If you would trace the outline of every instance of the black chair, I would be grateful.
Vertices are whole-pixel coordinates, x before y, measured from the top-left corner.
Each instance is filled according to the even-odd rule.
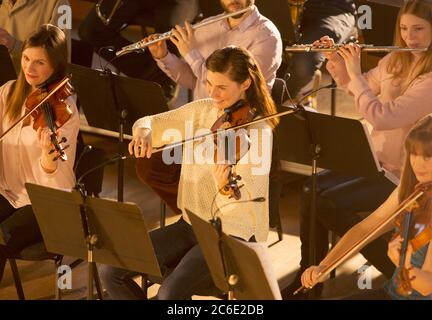
[[[63,256],[61,255],[48,252],[43,242],[39,242],[31,245],[25,248],[15,255],[8,258],[13,276],[17,293],[19,300],[25,300],[25,297],[17,265],[16,260],[37,261],[50,260],[54,260],[55,274],[55,299],[61,299],[61,292],[57,285],[58,277],[57,271],[59,266],[62,265]],[[101,149],[95,148],[88,149],[82,144],[78,143],[77,148],[77,152],[75,172],[76,177],[79,178],[82,173],[104,161],[104,153]],[[83,181],[86,190],[88,195],[97,197],[101,191],[102,187],[104,168],[102,167],[88,175]],[[73,262],[70,266],[71,270],[83,261],[79,259]]]
[[[279,203],[281,192],[282,187],[282,183],[280,180],[280,174],[276,171],[280,170],[280,165],[275,162],[279,161],[277,154],[277,136],[274,139],[274,144],[272,156],[272,166],[270,174],[269,183],[269,216],[270,228],[275,227],[277,231],[278,235],[278,240],[281,241],[283,240],[283,235],[282,224],[280,216]],[[288,97],[288,93],[286,84],[284,80],[280,78],[276,78],[272,88],[271,94],[274,101],[278,109],[285,102]]]

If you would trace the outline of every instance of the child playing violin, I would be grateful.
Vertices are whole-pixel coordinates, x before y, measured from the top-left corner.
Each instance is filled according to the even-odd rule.
[[[416,186],[420,184],[430,184],[432,180],[432,116],[429,115],[418,123],[410,132],[405,141],[405,162],[400,185],[388,198],[382,205],[369,216],[349,230],[340,240],[337,244],[317,266],[312,266],[305,270],[301,277],[302,285],[308,288],[323,280],[318,278],[319,273],[329,264],[331,260],[342,252],[351,244],[367,235],[372,225],[396,212],[398,206],[414,192]],[[383,288],[371,289],[348,297],[348,299],[362,299],[366,300],[379,299],[415,299],[432,300],[432,240],[429,236],[414,253],[414,246],[409,241],[406,253],[405,268],[412,293],[407,295],[401,294],[400,271],[401,245],[403,240],[400,234],[389,241],[387,255],[396,267],[395,271],[391,279],[387,281]],[[414,216],[414,222],[426,217],[424,228],[432,228],[432,217],[430,213],[431,197],[431,186],[422,197],[426,197],[420,204],[426,205],[426,210],[418,210],[419,214],[425,217]],[[392,229],[391,223],[382,233]],[[411,236],[416,239],[416,233]]]
[[[351,42],[336,51],[327,54],[327,69],[340,87],[353,96],[357,111],[369,123],[372,130],[370,136],[379,161],[387,174],[368,177],[354,176],[328,170],[320,172],[317,179],[317,195],[315,243],[310,243],[309,236],[311,192],[309,181],[303,189],[300,212],[300,222],[301,256],[300,269],[292,283],[283,292],[284,298],[290,298],[293,291],[299,286],[300,276],[307,266],[315,262],[308,262],[308,256],[311,246],[316,254],[316,261],[322,260],[329,249],[328,231],[330,230],[339,236],[343,235],[353,226],[363,219],[358,212],[372,212],[386,199],[396,187],[403,163],[403,142],[409,130],[418,120],[432,112],[430,101],[432,97],[432,4],[428,1],[410,0],[405,2],[400,10],[396,26],[395,46],[411,49],[427,48],[427,51],[391,52],[380,60],[377,67],[363,74],[361,68],[361,47]],[[390,235],[384,235],[364,248],[361,252],[369,262],[389,279],[393,274],[394,266],[388,258],[383,254],[386,250],[386,238]],[[336,43],[326,35],[313,44],[325,47],[332,47]]]
[[[69,98],[65,100],[73,114],[57,133],[66,138],[69,146],[65,151],[68,160],[63,162],[53,160],[58,156],[57,152],[52,153],[53,146],[51,138],[52,130],[40,125],[36,132],[33,126],[34,122],[31,116],[20,122],[4,136],[0,143],[0,282],[2,277],[7,257],[12,257],[26,247],[43,240],[25,187],[25,183],[33,183],[55,188],[73,188],[75,180],[73,170],[77,136],[79,128],[79,119],[77,109],[73,100]],[[65,35],[61,29],[52,25],[43,25],[26,40],[23,45],[21,60],[21,69],[17,80],[9,81],[0,88],[0,105],[1,125],[0,133],[4,133],[8,129],[26,112],[26,106],[27,98],[38,90],[38,86],[45,82],[54,75],[64,77],[67,63],[67,47]]]
[[[228,234],[249,241],[265,241],[268,233],[268,185],[271,160],[272,130],[278,121],[264,121],[248,127],[250,138],[250,148],[235,166],[236,173],[241,176],[241,183],[245,185],[241,190],[243,203],[239,204],[224,190],[227,185],[230,168],[229,164],[215,162],[213,151],[206,155],[198,150],[202,140],[193,143],[194,155],[200,154],[201,162],[196,157],[191,162],[185,147],[182,158],[182,163],[177,204],[184,214],[177,222],[163,228],[152,231],[150,235],[158,260],[163,272],[169,269],[175,269],[165,277],[158,292],[158,299],[191,299],[193,294],[208,295],[217,294],[208,268],[185,211],[187,208],[208,222],[216,211],[222,222],[222,230]],[[191,125],[194,132],[204,129],[209,130],[219,117],[238,101],[243,99],[256,109],[258,117],[275,113],[275,107],[262,74],[255,60],[247,50],[238,47],[230,46],[216,51],[206,59],[207,77],[207,88],[210,99],[197,100],[182,107],[168,112],[138,119],[133,126],[133,139],[129,145],[129,152],[137,157],[151,157],[153,147],[167,144],[163,137],[170,130],[175,129],[182,132],[184,138],[187,124]],[[103,265],[99,270],[103,284],[113,299],[138,299],[132,290],[128,281],[134,274],[133,272]],[[266,198],[263,202],[246,202],[257,197]],[[255,155],[264,157],[261,162],[252,160]]]

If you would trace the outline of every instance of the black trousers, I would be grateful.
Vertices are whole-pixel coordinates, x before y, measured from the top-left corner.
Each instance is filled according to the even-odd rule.
[[[350,13],[343,13],[340,9],[325,5],[325,1],[322,1],[322,7],[318,8],[308,8],[304,13],[301,26],[301,37],[298,43],[305,44],[312,43],[323,36],[327,35],[333,38],[337,44],[346,41],[349,37],[355,25],[355,17]],[[313,52],[307,53],[301,52],[299,53],[293,53],[289,59],[286,71],[290,76],[287,80],[287,87],[290,93],[293,98],[298,95],[299,91],[311,81],[316,70],[320,69],[325,59],[324,54],[319,52]]]
[[[113,46],[115,51],[119,50],[124,46],[131,44],[131,42],[121,35],[120,31],[134,20],[137,16],[152,16],[151,13],[160,5],[160,1],[154,0],[127,0],[117,9],[110,22],[107,27],[97,15],[95,8],[93,8],[81,24],[78,31],[80,39],[91,44],[96,52],[108,61],[112,60],[115,56],[115,52],[103,48],[107,46]],[[127,76],[156,82],[164,86],[171,84],[171,80],[165,74],[157,65],[148,50],[141,53],[131,53],[115,59],[112,64]],[[114,5],[115,0],[104,0],[100,9],[102,13],[107,17]],[[161,22],[158,24],[156,32],[162,32],[169,31],[168,15],[166,19],[162,18],[156,20]],[[167,8],[167,13],[175,1],[162,1]]]
[[[26,247],[32,244],[42,241],[42,236],[31,206],[29,205],[17,209],[10,205],[10,203],[4,197],[0,195],[0,236],[6,244],[0,244],[0,283],[2,278],[6,261],[8,257],[12,257]]]
[[[317,183],[317,189],[316,215],[317,219],[316,232],[316,240],[315,245],[317,264],[324,258],[328,251],[329,244],[328,231],[333,231],[339,236],[343,236],[347,231],[363,219],[358,213],[373,211],[383,203],[395,188],[396,186],[383,176],[371,178],[346,176],[330,171],[324,171],[318,174]],[[310,226],[311,181],[309,179],[304,186],[301,197],[300,218],[301,261],[300,265],[302,270],[306,269],[310,264],[308,260],[309,249],[311,244],[309,240]],[[395,267],[387,256],[387,240],[390,235],[386,234],[367,245],[361,252],[366,259],[388,278],[392,276]]]

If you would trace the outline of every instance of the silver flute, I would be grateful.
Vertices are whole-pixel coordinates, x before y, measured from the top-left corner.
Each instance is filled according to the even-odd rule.
[[[139,50],[145,50],[146,47],[160,41],[166,40],[170,38],[172,34],[172,31],[169,31],[159,35],[156,39],[146,42],[142,40],[124,47],[120,50],[116,52],[116,57],[121,56],[125,54]],[[251,10],[252,10],[253,6],[247,6],[249,7],[230,13],[226,13],[222,15],[212,18],[208,19],[196,24],[191,26],[193,30],[213,23],[227,18],[242,14]]]
[[[330,47],[322,46],[315,46],[311,44],[306,44],[302,45],[295,45],[286,47],[285,50],[287,52],[332,52],[336,51],[345,46],[344,44],[337,44]],[[368,44],[359,44],[362,51],[373,52],[387,52],[398,51],[402,52],[405,51],[412,52],[410,51],[424,52],[428,50],[428,48],[413,48],[393,46],[376,46]]]

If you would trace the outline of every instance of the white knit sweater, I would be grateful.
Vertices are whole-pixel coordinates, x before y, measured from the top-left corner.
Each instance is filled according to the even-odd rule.
[[[196,141],[185,145],[183,149],[182,164],[177,204],[183,213],[183,218],[190,223],[185,210],[186,208],[207,221],[211,219],[213,212],[220,208],[217,214],[222,219],[222,228],[225,233],[247,240],[254,236],[258,242],[267,240],[269,222],[268,217],[268,195],[272,145],[272,131],[270,125],[264,121],[248,128],[251,138],[251,147],[236,166],[236,172],[242,178],[239,184],[244,186],[240,189],[242,194],[241,201],[263,196],[266,200],[262,202],[240,202],[218,193],[218,188],[213,175],[213,153],[207,155],[203,152],[203,141]],[[210,129],[217,118],[218,109],[214,107],[211,99],[196,100],[177,109],[163,113],[138,119],[133,126],[133,132],[138,126],[151,129],[153,147],[159,147],[189,137],[193,133],[197,134],[197,130]],[[208,161],[204,163],[190,162],[191,155],[195,155],[195,160],[198,154]],[[173,129],[182,134],[173,138]],[[215,196],[216,198],[212,208],[212,203]],[[171,139],[167,138],[171,133]]]

